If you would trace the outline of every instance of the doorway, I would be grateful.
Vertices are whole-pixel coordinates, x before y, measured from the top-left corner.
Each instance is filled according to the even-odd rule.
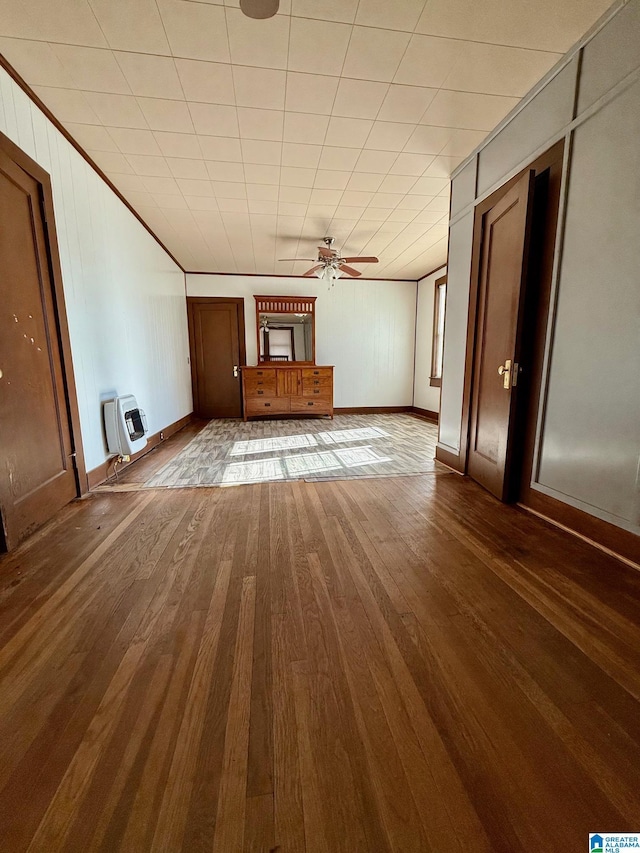
[[[556,228],[558,215],[564,144],[559,142],[522,172],[478,205],[475,212],[465,390],[466,473],[503,501],[525,501],[530,487],[534,456],[535,435],[551,289]]]
[[[9,551],[83,491],[82,484],[86,479],[79,438],[80,434],[54,222],[50,180],[47,173],[0,133],[0,333],[0,507],[1,525],[0,548]]]
[[[242,418],[242,399],[240,369],[246,363],[245,338],[244,300],[240,298],[188,297],[187,302],[194,409],[196,416],[204,418]]]

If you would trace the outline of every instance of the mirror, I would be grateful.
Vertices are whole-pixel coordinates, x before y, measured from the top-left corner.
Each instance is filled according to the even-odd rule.
[[[315,297],[256,297],[256,316],[258,355],[259,363],[269,362],[286,363],[315,363],[315,321],[314,310]]]

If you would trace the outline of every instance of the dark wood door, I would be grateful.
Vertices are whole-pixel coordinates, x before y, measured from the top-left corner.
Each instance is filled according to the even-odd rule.
[[[471,407],[468,466],[468,474],[500,499],[506,500],[509,490],[509,469],[514,438],[515,408],[520,355],[519,344],[523,309],[533,192],[534,172],[528,172],[483,214],[478,275],[478,298]]]
[[[187,298],[188,309],[193,391],[195,415],[205,418],[234,418],[242,416],[242,401],[240,367],[245,363],[244,333],[243,299],[202,298],[191,297]]]
[[[70,421],[55,300],[41,203],[40,184],[28,174],[4,151],[0,150],[0,505],[5,548],[10,549],[78,494]]]

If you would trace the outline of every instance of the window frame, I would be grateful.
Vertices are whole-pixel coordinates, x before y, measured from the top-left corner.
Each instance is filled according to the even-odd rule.
[[[431,361],[430,378],[430,387],[441,387],[442,381],[442,368],[444,352],[444,332],[446,309],[447,274],[434,281],[434,300]],[[439,376],[437,373],[438,353],[442,346],[442,356],[440,360],[441,367]],[[442,309],[442,329],[439,328],[440,304],[442,299],[444,303]]]

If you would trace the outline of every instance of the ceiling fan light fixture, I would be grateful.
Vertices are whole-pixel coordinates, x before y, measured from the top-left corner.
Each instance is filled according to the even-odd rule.
[[[240,9],[246,16],[258,20],[271,18],[278,12],[279,4],[279,0],[240,0]]]

